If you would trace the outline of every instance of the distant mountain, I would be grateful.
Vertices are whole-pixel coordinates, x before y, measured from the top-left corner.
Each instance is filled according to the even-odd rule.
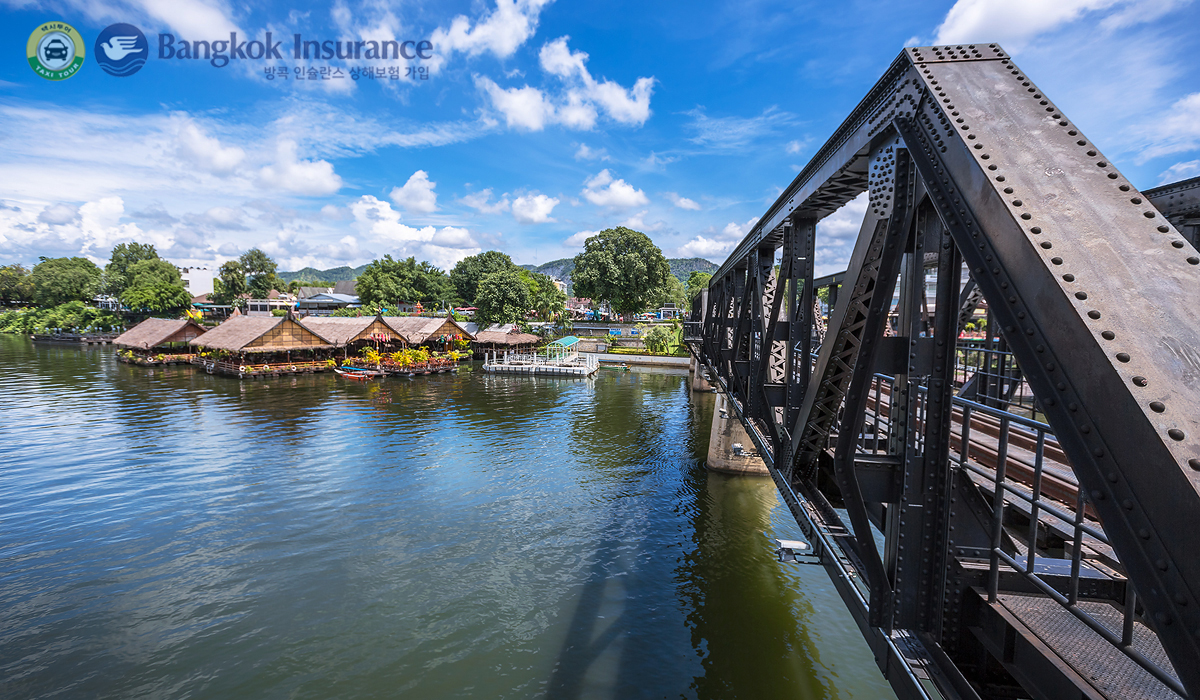
[[[686,259],[669,259],[668,262],[670,264],[672,273],[685,284],[691,273],[697,271],[711,274],[715,272],[720,266],[706,259],[700,258],[688,258]]]
[[[322,281],[330,283],[329,287],[335,282],[352,280],[361,275],[368,265],[363,265],[356,268],[345,266],[323,270],[307,267],[295,272],[280,272],[276,275],[285,282],[290,282],[295,280],[308,281]]]

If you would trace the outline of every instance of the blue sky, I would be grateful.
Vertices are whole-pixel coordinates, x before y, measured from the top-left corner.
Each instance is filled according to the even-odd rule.
[[[0,1],[0,146],[0,263],[34,263],[38,256],[85,255],[101,262],[119,241],[145,240],[178,264],[215,265],[255,245],[271,253],[284,269],[357,265],[387,253],[427,260],[444,267],[480,250],[501,249],[523,264],[576,255],[589,233],[620,224],[644,231],[671,257],[701,256],[720,262],[906,45],[999,41],[1048,95],[1141,188],[1200,174],[1200,65],[1192,51],[1200,38],[1200,9],[1180,0],[961,0],[955,2],[576,2],[538,0],[459,2],[228,3],[217,0]],[[82,34],[88,56],[79,74],[58,83],[32,72],[23,52],[31,32],[50,19],[69,22]],[[435,46],[428,61],[293,60],[289,49],[296,32],[311,40],[428,40]],[[158,34],[189,40],[260,39],[269,31],[282,45],[283,60],[236,60],[219,69],[204,60],[158,59]],[[111,77],[94,61],[95,42],[102,29],[119,21],[140,27],[150,41],[151,57],[139,73]],[[842,270],[866,204],[853,202],[820,224],[818,272]],[[266,79],[264,67],[339,67],[344,77],[324,80]],[[421,69],[428,77],[350,79],[349,71],[366,65]]]

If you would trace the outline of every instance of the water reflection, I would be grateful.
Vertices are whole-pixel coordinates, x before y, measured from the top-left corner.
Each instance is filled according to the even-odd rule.
[[[325,374],[242,382],[181,366],[148,371],[116,363],[110,351],[31,345],[23,339],[0,335],[0,430],[0,611],[0,697],[403,697],[407,698],[880,697],[887,692],[826,578],[774,563],[762,531],[791,534],[768,481],[711,476],[702,469],[712,411],[711,394],[688,398],[685,375],[602,372],[591,380],[494,376],[479,371],[355,384]]]

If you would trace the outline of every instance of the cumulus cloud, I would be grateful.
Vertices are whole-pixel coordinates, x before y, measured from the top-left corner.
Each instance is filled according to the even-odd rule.
[[[565,247],[580,248],[584,247],[586,240],[598,234],[598,231],[586,231],[580,231],[567,238],[563,244]]]
[[[354,224],[361,233],[399,256],[414,256],[422,260],[426,260],[443,269],[448,269],[460,260],[482,250],[468,230],[460,227],[448,226],[439,229],[433,226],[413,227],[400,222],[400,213],[394,210],[388,202],[366,195],[351,203],[349,207],[354,219]]]
[[[682,196],[674,192],[666,192],[665,195],[668,199],[675,207],[686,210],[699,211],[701,208],[699,204],[693,200]]]
[[[583,196],[594,205],[618,209],[629,208],[648,204],[649,200],[642,190],[636,189],[621,179],[614,179],[609,170],[605,169],[585,183],[585,188],[582,192]]]
[[[275,163],[263,167],[259,172],[259,180],[262,185],[304,195],[326,195],[336,193],[342,186],[342,180],[335,172],[331,164],[323,160],[308,161],[297,159],[297,143],[289,139],[281,139],[278,144]]]
[[[436,183],[429,180],[428,175],[424,170],[417,170],[402,187],[393,188],[389,196],[393,203],[409,212],[430,213],[437,210],[437,196],[434,190]]]
[[[816,245],[815,272],[819,277],[846,270],[869,204],[869,194],[864,192],[818,223],[816,231]]]
[[[61,225],[71,223],[79,218],[79,208],[70,204],[62,203],[50,205],[38,214],[37,220],[40,222],[53,225]]]
[[[559,199],[540,194],[533,194],[519,197],[512,201],[512,212],[515,219],[521,223],[543,223],[556,221],[550,215],[554,207],[559,203]]]
[[[1010,51],[1018,50],[1034,37],[1078,18],[1088,12],[1111,7],[1120,0],[1058,0],[1054,2],[1044,2],[1040,0],[958,0],[937,29],[934,44],[955,44],[967,42],[1000,42]]]
[[[458,52],[473,56],[489,53],[500,59],[508,58],[536,32],[540,11],[552,0],[497,0],[496,7],[485,16],[474,23],[468,17],[461,15],[455,17],[448,28],[437,28],[430,39],[438,51],[434,59],[428,63],[436,73],[451,55]]]
[[[506,193],[500,200],[493,202],[490,201],[493,195],[493,191],[490,187],[477,193],[468,194],[458,201],[484,214],[496,214],[508,210],[510,203]]]
[[[476,85],[488,98],[492,107],[503,115],[509,128],[538,131],[557,123],[570,129],[589,130],[594,127],[601,113],[617,123],[632,126],[641,126],[650,116],[650,101],[655,78],[639,78],[630,90],[608,79],[596,80],[585,66],[589,55],[581,51],[573,53],[567,45],[568,37],[564,36],[543,46],[539,54],[540,65],[545,72],[558,78],[562,85],[562,93],[552,97],[540,89],[528,86],[504,89],[487,77],[476,77]],[[580,153],[588,154],[585,146]]]
[[[1146,128],[1142,129],[1147,144],[1137,157],[1137,162],[1143,163],[1155,157],[1200,149],[1200,91],[1188,95],[1172,104],[1165,116],[1161,116]]]
[[[708,229],[677,248],[676,253],[678,257],[699,257],[717,260],[725,258],[732,250],[736,244],[740,242],[758,221],[759,217],[755,217],[742,224],[731,222],[719,230],[714,227]]]
[[[236,146],[225,146],[216,138],[210,136],[191,120],[184,117],[176,136],[176,153],[182,160],[203,170],[218,175],[232,173],[245,159],[245,150]]]

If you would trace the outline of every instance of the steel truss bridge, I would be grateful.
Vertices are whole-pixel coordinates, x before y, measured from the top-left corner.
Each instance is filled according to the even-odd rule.
[[[1200,260],[1200,178],[1140,193],[997,44],[907,48],[737,247],[697,298],[685,336],[743,422],[786,502],[848,607],[885,675],[901,698],[1200,698]],[[848,268],[834,279],[814,280],[817,223],[865,191],[870,201]],[[985,302],[996,340],[967,348],[959,340],[961,327],[979,302]],[[1003,389],[961,396],[972,367]],[[822,285],[832,288],[827,326],[813,301]],[[1018,372],[996,372],[996,356],[1007,357]]]

